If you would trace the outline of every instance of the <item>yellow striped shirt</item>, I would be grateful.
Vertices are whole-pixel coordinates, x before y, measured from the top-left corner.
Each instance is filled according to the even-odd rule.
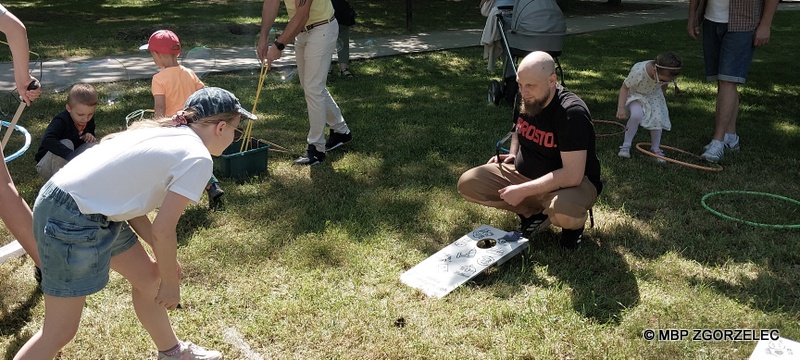
[[[334,15],[334,10],[330,0],[305,0],[312,2],[309,17],[304,26],[328,20]],[[290,20],[296,13],[296,0],[284,0]]]

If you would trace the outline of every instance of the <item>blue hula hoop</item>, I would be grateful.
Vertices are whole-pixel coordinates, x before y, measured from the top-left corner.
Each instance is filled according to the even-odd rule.
[[[29,132],[24,128],[19,125],[15,125],[13,129],[20,132],[24,135],[25,139],[25,143],[19,150],[14,153],[9,155],[4,158],[4,162],[6,163],[19,157],[25,153],[30,146],[31,142],[31,136]],[[4,121],[0,121],[0,128],[4,126],[5,127],[10,127],[10,122]]]
[[[800,223],[794,224],[769,224],[750,221],[734,217],[720,212],[711,208],[706,202],[707,199],[715,195],[734,194],[739,194],[763,196],[785,201],[796,205],[800,205],[800,201],[788,197],[764,192],[748,191],[726,190],[724,191],[716,191],[706,194],[701,199],[701,205],[707,210],[713,214],[727,220],[733,221],[753,226],[766,228],[781,229],[800,229]]]

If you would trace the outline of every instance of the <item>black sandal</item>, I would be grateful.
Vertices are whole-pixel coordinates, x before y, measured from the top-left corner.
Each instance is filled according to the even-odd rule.
[[[340,70],[340,74],[343,78],[344,77],[351,79],[355,77],[354,76],[349,70],[350,69],[343,69],[345,70]]]

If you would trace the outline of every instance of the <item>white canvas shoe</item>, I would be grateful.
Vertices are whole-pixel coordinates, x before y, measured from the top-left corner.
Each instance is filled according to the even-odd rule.
[[[159,352],[158,360],[220,360],[223,358],[220,352],[203,348],[190,342],[181,342],[181,351],[174,356],[166,356]]]

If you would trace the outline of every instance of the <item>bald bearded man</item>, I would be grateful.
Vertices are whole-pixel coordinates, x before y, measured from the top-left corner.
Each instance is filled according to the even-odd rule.
[[[602,189],[600,174],[600,164],[595,151],[595,134],[590,113],[586,105],[579,97],[558,84],[553,57],[544,52],[532,52],[523,59],[519,67],[517,78],[522,101],[512,138],[509,154],[493,157],[485,164],[471,169],[460,176],[457,189],[464,199],[483,205],[515,212],[521,218],[520,231],[529,239],[535,232],[551,223],[562,228],[560,246],[574,250],[580,245],[587,216]]]

